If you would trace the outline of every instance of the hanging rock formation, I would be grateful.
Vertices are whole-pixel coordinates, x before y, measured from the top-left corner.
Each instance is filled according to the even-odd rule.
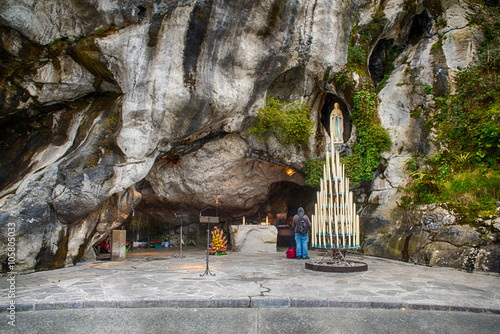
[[[213,191],[221,190],[221,219],[228,220],[264,213],[272,207],[291,208],[296,194],[311,191],[303,179],[307,159],[323,157],[322,148],[330,140],[322,122],[324,101],[331,95],[345,106],[344,114],[352,106],[348,91],[324,78],[326,72],[337,73],[345,67],[353,19],[357,17],[360,24],[369,22],[374,11],[383,5],[386,21],[370,48],[369,67],[373,80],[380,81],[384,73],[383,65],[389,51],[395,48],[400,52],[385,88],[380,91],[379,115],[383,125],[389,130],[394,144],[369,187],[357,190],[359,206],[365,207],[365,225],[374,220],[387,222],[396,231],[401,224],[395,216],[398,187],[404,185],[407,178],[403,166],[412,153],[421,149],[426,140],[420,125],[408,115],[411,109],[428,102],[415,90],[415,78],[407,78],[408,69],[417,74],[419,80],[441,89],[448,89],[453,72],[469,63],[476,47],[476,32],[466,24],[465,11],[457,1],[415,1],[391,0],[384,1],[274,0],[168,0],[100,1],[6,0],[0,6],[0,114],[2,153],[0,169],[0,260],[7,269],[7,227],[16,227],[16,268],[18,272],[51,269],[74,264],[113,229],[121,226],[135,208],[158,220],[173,220],[173,213],[183,211],[195,217],[202,208],[214,206]],[[248,132],[258,109],[264,105],[266,95],[287,99],[304,99],[312,108],[311,118],[315,124],[308,148],[281,147],[275,140],[258,142]],[[377,252],[373,246],[379,241],[367,232],[367,252],[399,258],[403,253]],[[420,247],[409,255],[418,263],[428,263]],[[345,132],[347,147],[357,138],[350,124]],[[481,270],[495,270],[495,262],[485,256]],[[446,24],[437,27],[435,17],[446,17]],[[354,75],[358,87],[367,79]],[[461,266],[436,260],[435,264]],[[377,234],[376,224],[366,229]],[[476,243],[476,237],[462,241]],[[441,37],[440,47],[433,47]]]

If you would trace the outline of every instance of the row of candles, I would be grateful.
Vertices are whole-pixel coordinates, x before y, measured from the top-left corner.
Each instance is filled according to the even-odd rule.
[[[315,205],[315,212],[311,218],[312,226],[311,230],[312,238],[312,247],[325,248],[358,248],[360,244],[359,217],[356,213],[356,205],[353,201],[353,194],[349,190],[349,180],[345,175],[345,167],[340,162],[339,152],[334,152],[334,146],[332,143],[332,159],[330,159],[328,149],[327,151],[323,177],[320,184],[320,191],[317,192],[317,202]]]

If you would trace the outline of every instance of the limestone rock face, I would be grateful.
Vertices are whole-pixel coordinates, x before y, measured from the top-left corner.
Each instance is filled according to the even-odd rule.
[[[237,252],[248,253],[256,253],[265,252],[272,253],[277,251],[276,245],[277,241],[277,228],[271,225],[267,226],[255,225],[232,225],[230,229],[232,244],[232,250]]]
[[[479,254],[493,255],[489,249],[497,249],[495,233],[492,229],[478,228],[473,224],[459,223],[454,215],[442,208],[437,207],[429,212],[425,206],[409,213],[398,209],[398,203],[405,194],[402,190],[409,178],[406,165],[412,156],[433,154],[439,151],[429,143],[428,136],[419,120],[411,117],[410,111],[431,106],[433,96],[442,96],[446,91],[455,92],[453,77],[459,68],[465,68],[473,59],[475,52],[482,37],[476,30],[467,23],[467,13],[459,1],[415,1],[415,12],[412,17],[400,9],[408,4],[401,1],[387,1],[383,7],[384,16],[387,20],[373,47],[368,66],[374,81],[380,81],[381,66],[390,52],[398,54],[393,63],[394,68],[386,78],[385,84],[378,94],[380,101],[378,112],[382,125],[389,131],[393,144],[390,151],[383,153],[383,167],[379,169],[365,196],[357,196],[358,204],[365,207],[363,215],[366,242],[361,249],[367,254],[390,257],[421,264],[447,266],[469,270],[475,269],[497,271],[498,263],[496,259],[483,260]],[[381,4],[377,2],[371,6],[362,6],[361,21],[367,22]],[[381,227],[380,222],[385,222]]]
[[[390,257],[418,264],[434,266],[446,266],[465,269],[471,271],[475,269],[480,270],[497,271],[500,264],[499,258],[495,257],[498,249],[481,238],[481,234],[494,232],[494,228],[486,222],[478,223],[480,227],[472,227],[466,224],[461,224],[453,212],[437,205],[422,206],[411,212],[402,213],[401,219],[394,224],[377,224],[371,223],[372,228],[365,243],[364,250],[366,254]]]
[[[441,94],[447,89],[454,90],[452,79],[455,72],[460,68],[465,68],[470,62],[481,38],[475,29],[467,25],[466,13],[457,1],[440,1],[432,5],[424,1],[417,1],[416,13],[410,26],[404,25],[405,13],[400,10],[404,4],[400,1],[389,1],[385,6],[384,13],[388,20],[369,61],[375,63],[385,54],[375,51],[382,49],[399,50],[400,54],[393,63],[394,68],[379,94],[380,102],[378,111],[383,127],[389,130],[393,144],[392,150],[383,154],[388,163],[384,171],[375,178],[373,191],[368,202],[379,205],[374,214],[388,218],[395,208],[398,197],[396,190],[398,186],[405,184],[408,175],[405,171],[405,164],[416,151],[425,154],[432,153],[434,148],[427,144],[426,134],[418,120],[411,117],[410,112],[420,107],[428,107],[432,100],[425,93],[425,87],[432,88],[433,94]],[[446,25],[439,25],[430,18],[433,14],[446,20]],[[379,198],[391,198],[382,203]]]
[[[126,19],[137,22],[144,19],[148,8],[153,7],[153,3],[159,1],[134,1],[124,1],[104,0],[100,1],[90,0],[85,0],[65,2],[58,2],[50,0],[5,0],[0,7],[0,17],[3,22],[7,22],[8,26],[12,27],[31,40],[40,44],[46,44],[57,39],[66,38],[78,38],[91,34],[97,28],[111,24],[121,25]],[[174,1],[163,0],[159,2],[159,7],[165,7]]]
[[[33,76],[26,79],[23,86],[38,103],[43,104],[47,104],[62,101],[70,101],[89,94],[95,90],[92,85],[94,81],[93,75],[80,66],[70,56],[64,56],[55,58],[53,62],[49,62],[39,68]],[[56,71],[55,66],[61,67]]]
[[[304,186],[304,179],[298,173],[288,177],[285,167],[251,157],[251,149],[246,141],[236,134],[229,134],[216,141],[209,142],[195,152],[184,156],[176,165],[170,166],[165,163],[155,165],[145,180],[159,202],[169,203],[170,207],[180,209],[188,202],[201,209],[214,204],[213,195],[217,189],[221,193],[220,200],[220,213],[224,216],[234,218],[253,213],[256,208],[267,200],[272,184],[282,182],[292,182]],[[149,207],[148,211],[152,213],[158,210],[153,207]],[[155,213],[160,216],[160,212]]]
[[[368,23],[382,1],[279,0],[163,0],[101,1],[7,0],[0,3],[0,115],[2,155],[0,162],[0,260],[7,271],[7,227],[16,227],[16,268],[17,272],[51,269],[74,264],[82,257],[92,258],[93,246],[121,226],[135,209],[162,223],[177,224],[173,213],[188,213],[195,221],[201,209],[214,206],[213,192],[220,191],[220,218],[226,222],[246,216],[257,220],[269,211],[286,212],[301,206],[313,210],[314,191],[304,181],[305,165],[309,159],[322,157],[328,140],[324,122],[330,112],[323,107],[329,95],[344,103],[347,116],[351,107],[348,92],[325,79],[328,73],[339,73],[346,65],[352,19],[359,16],[360,23]],[[453,87],[450,80],[455,70],[470,63],[476,47],[476,32],[466,25],[466,14],[457,1],[417,1],[409,12],[404,0],[384,1],[385,25],[371,48],[368,61],[372,78],[377,82],[387,52],[394,46],[401,50],[385,86],[380,92],[379,115],[394,143],[370,185],[358,191],[366,229],[365,253],[399,258],[412,256],[415,262],[457,266],[468,258],[475,259],[476,267],[486,271],[499,265],[491,258],[499,252],[493,241],[485,247],[475,231],[447,218],[431,220],[415,225],[402,224],[397,217],[396,202],[407,179],[405,162],[413,153],[432,150],[419,123],[410,117],[409,111],[428,102],[421,90],[427,83],[437,92]],[[302,100],[312,107],[313,134],[307,148],[281,147],[275,139],[259,142],[247,132],[267,96]],[[439,3],[446,25],[436,25],[430,4]],[[490,222],[488,237],[498,239],[497,222]],[[347,149],[357,137],[354,127],[344,145]],[[437,257],[441,245],[449,256]],[[459,251],[461,261],[451,260]],[[465,255],[472,247],[475,255]]]

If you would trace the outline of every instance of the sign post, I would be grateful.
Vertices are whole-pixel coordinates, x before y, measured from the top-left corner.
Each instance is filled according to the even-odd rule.
[[[188,216],[186,215],[178,214],[174,213],[175,217],[180,218],[181,222],[180,233],[180,243],[179,241],[180,249],[180,257],[182,260],[183,256],[182,250],[183,244],[183,217]]]
[[[199,276],[203,276],[211,274],[209,275],[214,276],[216,274],[212,274],[209,269],[209,254],[210,234],[210,224],[215,224],[219,223],[219,217],[215,216],[201,216],[200,214],[200,223],[207,223],[207,239],[206,260],[206,269],[204,273]]]

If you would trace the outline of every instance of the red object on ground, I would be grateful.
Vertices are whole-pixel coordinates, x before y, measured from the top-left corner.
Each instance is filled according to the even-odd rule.
[[[290,247],[286,252],[286,257],[289,258],[295,258],[296,256],[296,248],[294,247]]]

